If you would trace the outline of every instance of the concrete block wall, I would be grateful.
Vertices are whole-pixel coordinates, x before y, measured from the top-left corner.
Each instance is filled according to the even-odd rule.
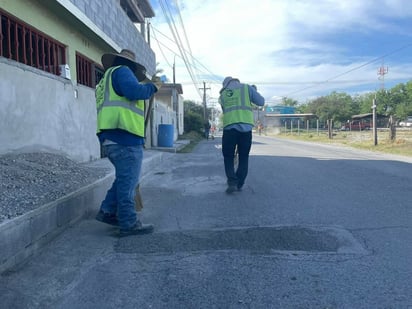
[[[81,11],[100,29],[122,48],[128,48],[134,50],[138,61],[145,66],[149,74],[154,75],[156,68],[155,54],[145,40],[143,34],[141,34],[133,23],[128,17],[121,7],[118,0],[69,0]]]

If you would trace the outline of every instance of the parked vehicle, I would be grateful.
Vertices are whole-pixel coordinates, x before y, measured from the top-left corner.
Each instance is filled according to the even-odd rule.
[[[363,130],[369,130],[372,126],[369,122],[358,120],[354,120],[344,124],[341,129],[342,130],[344,131],[349,130],[358,130],[356,131]]]
[[[399,126],[404,127],[412,127],[412,116],[408,116],[406,120],[404,121],[399,122]]]

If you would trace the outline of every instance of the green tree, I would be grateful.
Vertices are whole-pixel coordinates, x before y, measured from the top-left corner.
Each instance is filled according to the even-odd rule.
[[[190,100],[186,100],[183,102],[184,106],[184,111],[185,113],[188,112],[196,113],[200,115],[203,115],[203,106],[200,104]]]
[[[371,110],[373,103],[373,101],[375,97],[375,92],[370,92],[372,93],[367,93],[353,97],[354,104],[357,106],[357,113],[353,113],[353,115],[358,114],[363,114],[370,113],[373,111]]]
[[[202,133],[204,121],[203,120],[204,110],[203,105],[190,100],[186,100],[182,103],[184,103],[184,123],[185,131],[187,132],[194,131]]]
[[[184,119],[184,123],[185,131],[188,132],[194,131],[202,134],[203,124],[203,116],[200,115],[191,111],[187,112],[185,112]]]
[[[321,122],[325,122],[328,120],[338,121],[343,122],[351,118],[354,112],[357,112],[356,106],[353,102],[352,98],[346,93],[342,93],[332,92],[330,95],[317,98],[311,101],[305,105],[303,109],[305,112],[312,113],[318,116],[318,117]]]
[[[283,96],[281,103],[281,105],[285,106],[296,107],[298,106],[298,101],[295,100],[290,98],[284,97]]]
[[[390,102],[389,105],[390,109],[388,114],[393,115],[398,119],[405,119],[408,115],[412,115],[412,82],[409,82],[405,84],[399,84],[390,89],[388,92]]]
[[[345,93],[332,92],[328,97],[329,110],[330,114],[330,119],[337,121],[343,122],[350,118],[353,114],[358,112],[355,105],[353,104],[353,100],[351,96]]]

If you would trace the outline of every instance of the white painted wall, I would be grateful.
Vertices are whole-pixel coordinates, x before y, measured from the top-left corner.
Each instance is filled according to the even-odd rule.
[[[155,102],[153,110],[153,115],[152,138],[152,146],[157,147],[158,145],[158,130],[159,124],[174,124],[174,141],[177,141],[178,133],[176,129],[176,113],[172,110],[168,104],[161,100],[155,98]]]

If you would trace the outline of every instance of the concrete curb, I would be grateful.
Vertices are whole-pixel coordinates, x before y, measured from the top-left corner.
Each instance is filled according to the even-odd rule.
[[[111,171],[104,177],[91,184],[84,187],[61,198],[13,219],[0,223],[0,274],[22,263],[71,225],[82,219],[95,214],[99,208],[101,202],[112,183],[114,178],[114,170],[107,159],[102,159],[90,163],[90,166],[97,166],[110,167]],[[162,161],[162,152],[146,150],[144,154],[143,164],[141,174],[142,178],[152,170],[158,167]]]
[[[173,147],[153,147],[152,149],[160,151],[167,152],[176,153],[187,145],[192,141],[188,140],[177,140],[179,141],[175,141]]]

